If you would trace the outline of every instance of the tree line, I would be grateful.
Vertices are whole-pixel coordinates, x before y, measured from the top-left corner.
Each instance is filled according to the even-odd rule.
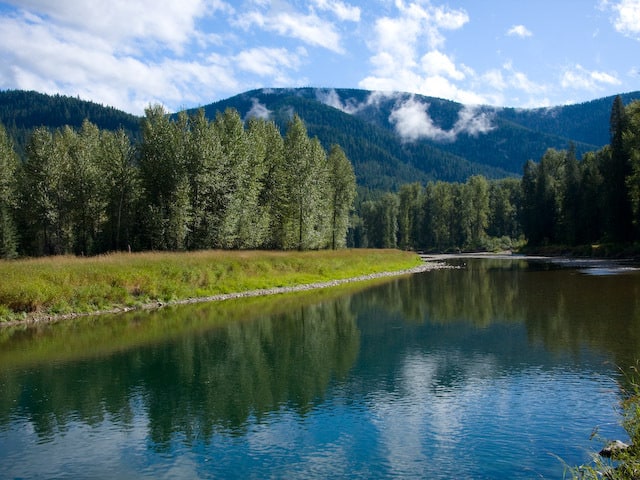
[[[134,143],[124,131],[102,130],[86,120],[78,130],[67,126],[58,129],[36,128],[28,141],[23,162],[18,158],[4,128],[0,126],[0,257],[64,254],[90,255],[119,250],[187,250],[217,248],[321,249],[345,247],[349,217],[355,196],[355,177],[352,166],[341,148],[334,144],[327,153],[317,138],[310,138],[302,120],[294,114],[283,136],[275,123],[258,119],[242,120],[237,111],[229,109],[209,121],[202,110],[191,115],[182,113],[172,120],[160,105],[147,108],[141,126],[141,139]]]
[[[294,115],[283,136],[274,122],[255,119],[243,122],[236,110],[226,110],[210,122],[201,111],[171,119],[161,107],[150,107],[142,121],[140,141],[132,143],[124,131],[101,130],[86,120],[81,128],[36,129],[27,144],[25,160],[19,161],[4,130],[0,130],[0,256],[62,254],[92,254],[116,250],[234,248],[306,249],[352,247],[396,248],[437,251],[509,248],[515,245],[586,245],[598,242],[631,243],[640,240],[640,101],[624,106],[620,97],[615,97],[610,116],[610,144],[597,151],[587,152],[579,160],[573,147],[563,150],[549,149],[538,162],[526,161],[522,177],[490,180],[478,174],[463,183],[436,182],[403,184],[394,192],[368,192],[361,188],[354,214],[355,180],[352,166],[341,147],[334,145],[327,154],[316,137],[311,139],[302,120]]]
[[[578,246],[601,242],[627,244],[640,241],[640,101],[635,101],[625,107],[619,95],[614,99],[610,117],[610,144],[599,150],[585,153],[579,161],[572,145],[566,150],[548,149],[538,162],[526,161],[521,179],[511,178],[490,181],[482,176],[472,176],[464,183],[431,182],[424,185],[418,183],[402,185],[396,193],[385,193],[361,202],[349,239],[355,246],[394,247],[421,250],[488,249],[499,247],[507,248],[526,241],[531,246],[555,245]]]

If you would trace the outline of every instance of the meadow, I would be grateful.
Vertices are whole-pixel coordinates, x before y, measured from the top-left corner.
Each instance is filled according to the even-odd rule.
[[[173,252],[115,253],[91,257],[62,256],[0,261],[0,322],[33,319],[72,314],[83,314],[125,308],[136,308],[156,303],[163,304],[188,299],[279,287],[287,287],[353,278],[365,275],[409,269],[422,264],[417,254],[395,250],[348,249],[344,250],[292,252],[268,251],[230,251],[212,250],[193,252]]]

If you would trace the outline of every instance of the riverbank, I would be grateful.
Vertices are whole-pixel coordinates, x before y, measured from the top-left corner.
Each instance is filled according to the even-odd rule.
[[[169,305],[216,301],[242,297],[269,295],[336,286],[345,283],[362,281],[387,276],[408,274],[435,268],[435,264],[425,264],[417,254],[395,250],[376,250],[359,249],[349,250],[311,252],[213,251],[178,253],[146,253],[134,254],[120,253],[91,258],[59,257],[0,262],[0,278],[6,279],[0,285],[0,326],[54,321],[86,315],[123,312],[142,309],[151,309]]]

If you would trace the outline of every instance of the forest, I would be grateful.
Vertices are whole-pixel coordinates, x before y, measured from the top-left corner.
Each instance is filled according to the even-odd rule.
[[[139,140],[132,140],[125,130],[102,129],[87,120],[79,127],[37,128],[29,136],[23,157],[16,154],[10,135],[0,128],[0,256],[5,258],[59,254],[91,255],[118,250],[274,249],[297,250],[350,247],[396,248],[431,251],[492,250],[551,245],[575,246],[608,243],[629,245],[640,240],[640,100],[625,106],[619,95],[611,105],[608,146],[578,156],[573,145],[564,151],[550,147],[538,161],[525,161],[522,178],[489,179],[481,175],[470,175],[465,182],[423,181],[402,184],[393,189],[357,187],[353,165],[341,147],[334,143],[327,153],[317,137],[310,138],[304,121],[297,115],[291,117],[283,134],[275,122],[253,118],[243,121],[236,109],[229,108],[209,121],[203,109],[171,116],[158,106],[148,108],[141,122]]]
[[[301,119],[294,114],[283,136],[273,122],[252,118],[245,124],[236,111],[228,109],[210,122],[201,110],[191,115],[183,113],[173,120],[159,105],[147,109],[141,125],[141,140],[134,143],[123,129],[116,131],[100,129],[86,119],[80,128],[35,128],[26,145],[24,160],[19,159],[4,128],[0,129],[0,258],[62,254],[93,255],[112,251],[226,249],[294,249],[301,250],[344,247],[356,188],[354,170],[341,148],[335,144],[327,153],[316,138],[310,138]]]
[[[625,106],[619,96],[614,99],[610,116],[610,143],[599,150],[585,153],[579,161],[572,146],[565,150],[548,149],[538,162],[526,161],[521,179],[488,180],[482,176],[472,176],[464,183],[429,182],[425,185],[415,183],[402,185],[396,193],[388,192],[360,203],[358,217],[353,223],[350,240],[354,245],[436,251],[508,249],[526,244],[532,247],[552,245],[573,247],[600,243],[629,245],[640,240],[640,101],[635,101]]]

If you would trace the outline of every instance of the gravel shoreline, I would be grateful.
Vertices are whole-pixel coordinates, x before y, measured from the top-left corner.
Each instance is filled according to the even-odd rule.
[[[306,291],[333,287],[345,284],[381,278],[407,275],[424,272],[436,269],[449,268],[445,263],[434,261],[425,261],[425,263],[414,268],[397,271],[375,273],[349,278],[285,287],[276,287],[265,289],[259,289],[201,297],[183,299],[166,302],[157,301],[131,307],[121,307],[91,312],[54,315],[38,315],[28,316],[24,319],[0,322],[0,328],[7,327],[53,323],[68,319],[98,315],[124,313],[132,311],[152,310],[168,306],[194,304],[228,300],[232,299],[273,295]]]

